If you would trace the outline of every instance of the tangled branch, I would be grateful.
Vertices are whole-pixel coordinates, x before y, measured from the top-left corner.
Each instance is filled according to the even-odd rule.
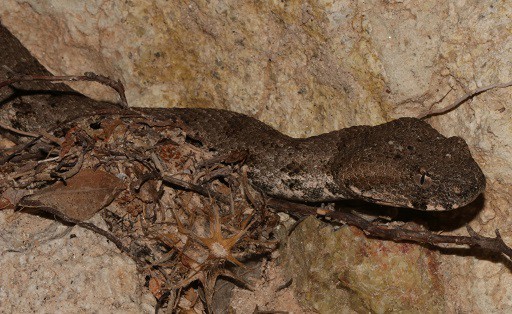
[[[367,236],[377,238],[399,242],[404,241],[423,244],[437,245],[444,244],[466,245],[473,247],[481,248],[488,251],[505,255],[508,259],[512,260],[512,249],[503,240],[498,230],[495,231],[496,237],[488,237],[477,234],[468,224],[466,226],[469,236],[444,235],[436,234],[430,231],[419,231],[406,229],[399,227],[393,227],[374,221],[370,221],[363,218],[356,214],[349,212],[335,211],[325,212],[322,210],[321,214],[336,221],[343,222],[349,225],[357,227],[364,232]],[[306,205],[288,202],[271,198],[267,204],[279,211],[285,212],[291,215],[298,215],[302,216],[311,215],[316,215],[320,212],[318,208]]]

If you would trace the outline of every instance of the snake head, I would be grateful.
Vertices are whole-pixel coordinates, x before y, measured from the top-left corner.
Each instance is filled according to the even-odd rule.
[[[473,159],[465,141],[459,137],[446,138],[425,122],[414,118],[403,118],[373,127],[356,127],[357,132],[346,132],[351,139],[343,142],[347,144],[338,147],[339,152],[334,169],[340,187],[348,192],[352,198],[390,206],[412,208],[430,211],[441,211],[459,208],[473,201],[485,188],[485,177],[477,163]]]

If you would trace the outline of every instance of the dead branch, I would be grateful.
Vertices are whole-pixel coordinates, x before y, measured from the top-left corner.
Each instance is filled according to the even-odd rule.
[[[364,232],[367,236],[386,240],[399,241],[404,241],[431,245],[438,244],[444,244],[467,245],[471,247],[477,247],[491,252],[504,254],[508,259],[512,260],[512,249],[505,244],[498,230],[496,230],[496,237],[492,238],[483,236],[478,234],[468,225],[466,227],[470,236],[441,235],[433,233],[429,231],[418,231],[399,228],[393,228],[381,223],[367,220],[353,213],[338,211],[325,212],[325,216],[334,220],[339,221],[358,228]],[[267,204],[279,211],[285,212],[293,216],[316,215],[320,209],[311,206],[274,199],[270,199]]]
[[[50,213],[54,215],[63,221],[69,223],[77,225],[90,230],[104,237],[114,243],[119,250],[125,253],[132,258],[133,261],[141,268],[145,266],[145,265],[140,259],[133,255],[129,248],[124,245],[120,239],[110,232],[103,229],[91,223],[77,220],[66,215],[60,211],[55,209],[51,207],[43,207],[38,204],[31,206],[30,202],[27,202],[21,209],[29,209],[33,208],[44,211]]]
[[[419,115],[418,118],[423,120],[431,117],[444,114],[456,108],[463,103],[468,100],[480,94],[493,89],[506,88],[512,86],[512,81],[508,82],[495,84],[483,87],[467,93],[448,106],[443,108],[440,108],[436,110],[429,110]]]
[[[163,174],[161,178],[164,183],[187,190],[193,191],[199,194],[207,197],[211,197],[222,203],[226,204],[230,204],[230,201],[228,197],[220,193],[216,192],[212,190],[199,185],[195,184],[179,179],[172,177],[171,175]]]

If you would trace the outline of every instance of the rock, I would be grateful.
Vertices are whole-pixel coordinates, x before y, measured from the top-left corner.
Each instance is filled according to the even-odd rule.
[[[131,106],[206,106],[227,108],[252,115],[291,135],[306,136],[358,124],[375,124],[402,116],[415,116],[429,108],[446,106],[468,91],[487,85],[511,80],[510,61],[512,55],[510,31],[512,8],[507,2],[461,1],[344,1],[304,2],[198,1],[187,3],[116,1],[103,0],[92,2],[61,1],[5,0],[0,8],[0,19],[32,52],[37,58],[55,74],[78,74],[89,71],[121,79],[125,85]],[[512,92],[511,88],[490,91],[479,95],[447,114],[428,119],[444,135],[460,135],[467,141],[474,156],[483,169],[488,181],[484,205],[470,224],[477,231],[490,237],[497,227],[508,244],[512,243],[511,189],[512,183],[512,122],[509,102]],[[445,311],[481,313],[512,310],[512,277],[508,268],[498,260],[486,261],[487,257],[439,254],[440,284],[444,291]],[[80,90],[99,98],[115,99],[115,93],[87,83],[79,86]],[[464,235],[463,222],[450,230]],[[406,253],[401,255],[405,261],[413,257]],[[394,243],[382,242],[385,247]]]
[[[439,272],[438,254],[420,246],[406,243],[396,243],[366,238],[358,228],[344,226],[335,232],[331,226],[321,222],[313,217],[309,217],[297,227],[288,240],[286,269],[288,276],[292,277],[296,293],[302,305],[319,313],[334,313],[339,309],[350,309],[358,313],[424,312],[437,313],[444,312],[445,307],[444,290]]]

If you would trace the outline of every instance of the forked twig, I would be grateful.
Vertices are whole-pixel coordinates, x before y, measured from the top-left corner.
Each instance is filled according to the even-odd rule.
[[[483,236],[478,234],[468,225],[466,227],[470,236],[439,235],[428,231],[418,231],[400,228],[400,227],[395,228],[373,221],[369,221],[353,213],[338,211],[332,211],[325,214],[325,216],[337,221],[343,222],[349,225],[357,227],[361,230],[368,236],[387,240],[398,241],[404,241],[425,244],[446,244],[467,245],[471,247],[478,247],[492,252],[504,254],[508,259],[512,260],[512,249],[505,244],[498,230],[496,230],[496,237],[492,238]],[[292,215],[315,215],[319,210],[315,207],[274,199],[270,199],[268,205],[279,211],[282,211]]]
[[[441,108],[434,110],[429,110],[423,113],[418,116],[419,119],[425,119],[429,118],[433,116],[444,114],[456,108],[463,103],[468,100],[482,93],[493,89],[502,88],[506,88],[512,86],[512,81],[504,83],[499,83],[479,88],[471,92],[469,92],[464,95],[448,106],[443,108]]]

